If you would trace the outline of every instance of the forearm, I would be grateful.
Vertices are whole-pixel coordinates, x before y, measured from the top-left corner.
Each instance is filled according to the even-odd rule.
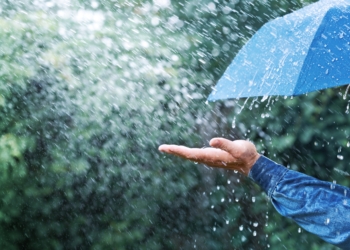
[[[341,248],[349,248],[350,244],[350,198],[350,189],[342,186],[331,183],[318,180],[314,178],[295,171],[290,170],[262,156],[258,160],[252,168],[248,176],[257,183],[268,195],[277,211],[282,215],[291,218],[306,230],[317,235],[324,240]]]

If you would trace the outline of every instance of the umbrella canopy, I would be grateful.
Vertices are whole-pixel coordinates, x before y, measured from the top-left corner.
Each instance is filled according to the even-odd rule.
[[[350,0],[322,0],[292,13],[276,19],[265,24],[246,44],[239,52],[227,69],[208,98],[209,101],[224,99],[258,96],[276,95],[291,96],[342,85],[350,84]]]

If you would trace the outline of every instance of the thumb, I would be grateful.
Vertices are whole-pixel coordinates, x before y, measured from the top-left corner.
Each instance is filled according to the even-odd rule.
[[[236,158],[240,158],[247,148],[245,144],[247,143],[247,142],[243,140],[239,140],[233,141],[223,138],[214,138],[210,141],[210,145],[215,148],[218,148],[225,151],[229,153],[234,157]]]

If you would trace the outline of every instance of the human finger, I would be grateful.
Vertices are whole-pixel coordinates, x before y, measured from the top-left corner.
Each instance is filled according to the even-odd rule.
[[[232,162],[233,158],[230,154],[220,149],[210,148],[189,148],[184,146],[172,145],[162,145],[159,147],[159,151],[171,154],[190,160],[206,164],[212,166],[225,166],[225,164]]]
[[[247,143],[249,143],[249,142],[242,140],[237,140],[233,141],[223,138],[213,138],[210,142],[210,144],[212,147],[220,149],[225,151],[229,153],[234,157],[236,158],[240,158],[242,155],[242,153],[246,151],[247,147]]]

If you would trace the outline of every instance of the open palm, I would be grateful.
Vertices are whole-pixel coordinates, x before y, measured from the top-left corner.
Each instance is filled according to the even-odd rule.
[[[193,161],[197,162],[202,163],[209,166],[228,169],[232,170],[236,170],[247,176],[251,168],[260,156],[257,151],[253,143],[244,140],[240,140],[232,141],[222,138],[213,138],[210,142],[211,147],[207,148],[191,148],[183,146],[175,145],[168,145],[164,144],[159,147],[159,151],[171,154]]]

